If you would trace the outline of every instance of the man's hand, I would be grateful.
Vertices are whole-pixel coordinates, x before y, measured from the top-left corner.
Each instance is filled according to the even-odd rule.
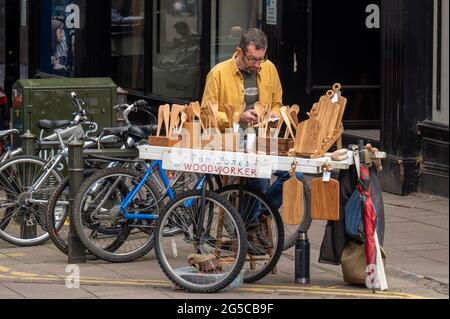
[[[254,124],[258,123],[258,120],[257,115],[254,110],[250,110],[243,113],[240,118],[239,124],[243,125]]]

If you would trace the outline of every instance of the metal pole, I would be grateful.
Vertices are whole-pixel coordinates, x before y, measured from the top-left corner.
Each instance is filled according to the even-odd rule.
[[[75,221],[73,203],[76,195],[76,191],[83,181],[84,176],[83,169],[83,143],[77,140],[76,140],[69,143],[68,148],[69,146],[69,192],[70,214],[70,219]],[[73,222],[70,222],[68,246],[69,246],[68,255],[68,264],[79,264],[87,262],[86,249],[76,233]]]
[[[33,239],[37,237],[37,224],[36,217],[33,221],[33,218],[22,215],[20,218],[20,238],[25,239]],[[21,136],[22,142],[22,146],[24,154],[32,156],[34,155],[34,142],[37,137],[28,130],[25,134]],[[27,186],[34,181],[31,180],[32,176],[27,175],[32,173],[24,171],[25,179],[30,178],[30,180],[26,180],[24,181]]]
[[[299,232],[299,236],[296,243],[295,250],[295,280],[296,284],[310,284],[310,243],[306,232]]]

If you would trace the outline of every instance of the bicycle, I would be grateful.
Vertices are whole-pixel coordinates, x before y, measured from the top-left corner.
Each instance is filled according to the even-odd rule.
[[[143,176],[134,170],[124,169],[106,169],[91,176],[82,184],[75,199],[72,220],[79,237],[88,250],[101,259],[112,262],[127,262],[145,256],[156,243],[155,250],[163,270],[173,282],[190,291],[197,292],[210,292],[224,289],[240,272],[244,263],[246,248],[246,235],[242,220],[231,205],[218,195],[205,189],[213,184],[209,176],[201,176],[194,187],[197,191],[184,192],[178,195],[174,194],[161,161],[154,161],[147,169]],[[175,257],[180,257],[180,264],[188,265],[188,259],[192,259],[192,265],[198,264],[208,267],[207,260],[195,262],[196,258],[207,256],[217,267],[208,270],[210,275],[215,271],[221,271],[217,276],[208,276],[208,283],[190,273],[183,277],[173,276],[174,270],[171,263],[174,259],[168,259],[164,250],[164,238],[170,238],[170,246]],[[157,196],[151,177],[155,170],[159,170],[168,196]],[[220,211],[230,222],[228,226],[229,232],[215,233],[212,227],[218,223],[216,211]],[[162,212],[160,204],[165,197],[171,199]],[[227,250],[215,244],[224,241],[228,243]],[[112,243],[121,242],[114,250],[110,248]],[[190,248],[190,254],[180,254]],[[194,269],[180,267],[181,271]],[[126,251],[131,245],[134,250]],[[144,233],[146,238],[138,237]],[[127,240],[133,243],[125,244]],[[226,267],[221,265],[226,261]]]
[[[67,255],[68,253],[68,239],[70,222],[69,217],[69,179],[67,176],[56,188],[49,200],[46,216],[46,226],[51,240],[60,251]],[[132,112],[140,110],[146,111],[146,101],[138,101],[130,105],[126,104],[115,106],[114,109],[121,112],[121,115],[128,126],[119,128],[112,128],[104,129],[99,138],[100,141],[103,135],[113,135],[122,140],[122,145],[121,149],[131,149],[135,147],[138,142],[142,140],[155,131],[154,127],[150,126],[144,126],[133,127],[131,122],[127,116]],[[98,165],[93,169],[85,171],[84,177],[87,178],[102,168],[111,168],[123,165],[124,167],[138,165],[139,161],[100,157],[86,160],[95,162],[104,161],[103,167]],[[140,130],[145,128],[146,132]]]
[[[15,156],[3,162],[0,166],[0,237],[11,244],[22,246],[32,246],[41,244],[50,238],[45,226],[45,215],[48,199],[56,186],[63,180],[62,173],[56,168],[67,156],[68,149],[64,141],[65,138],[69,142],[78,138],[82,138],[85,134],[83,126],[88,120],[87,112],[83,108],[85,103],[72,92],[73,103],[77,108],[73,121],[62,121],[40,120],[37,125],[41,130],[49,131],[54,130],[54,134],[44,138],[44,141],[58,141],[59,149],[57,153],[46,161],[38,157],[29,155]],[[91,140],[85,143],[85,147],[91,147],[98,142]],[[112,137],[103,137],[107,140]]]
[[[8,159],[15,156],[19,155],[23,153],[23,149],[19,148],[15,150],[11,147],[10,143],[10,139],[12,135],[17,134],[17,136],[20,132],[16,129],[10,129],[12,130],[0,131],[0,163],[2,163]]]

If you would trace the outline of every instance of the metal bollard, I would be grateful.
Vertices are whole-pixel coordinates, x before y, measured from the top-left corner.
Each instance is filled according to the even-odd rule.
[[[20,238],[25,239],[33,239],[37,237],[37,221],[32,218],[26,218],[26,216],[20,216]],[[36,137],[28,130],[25,134],[21,136],[22,144],[22,148],[25,155],[34,156],[34,144]],[[25,182],[27,186],[33,181],[27,180]],[[29,177],[32,178],[31,176],[25,176],[25,178]]]
[[[306,232],[300,232],[296,243],[295,250],[295,280],[296,284],[310,284],[310,243]]]
[[[70,219],[74,221],[73,211],[74,213],[73,202],[76,195],[76,191],[83,181],[84,177],[83,168],[83,143],[77,140],[76,140],[69,143],[68,148],[69,146],[69,192],[70,214]],[[86,249],[76,233],[73,223],[70,223],[68,244],[69,248],[68,253],[68,264],[79,264],[87,262]]]

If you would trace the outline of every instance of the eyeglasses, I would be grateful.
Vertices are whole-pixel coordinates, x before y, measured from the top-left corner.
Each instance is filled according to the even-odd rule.
[[[253,57],[251,57],[249,58],[244,51],[245,50],[242,50],[243,54],[247,59],[250,63],[254,64],[259,63],[263,63],[267,61],[267,56],[263,57],[264,58],[257,59]]]

